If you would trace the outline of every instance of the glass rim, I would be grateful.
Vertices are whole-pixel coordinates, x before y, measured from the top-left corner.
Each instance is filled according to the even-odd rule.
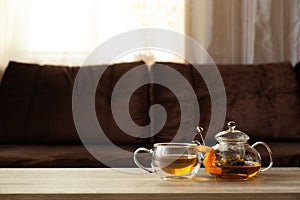
[[[193,148],[198,146],[197,144],[191,143],[176,143],[170,142],[172,143],[156,143],[152,146],[157,147],[164,147],[179,148],[184,148],[182,147],[186,148],[193,147]]]

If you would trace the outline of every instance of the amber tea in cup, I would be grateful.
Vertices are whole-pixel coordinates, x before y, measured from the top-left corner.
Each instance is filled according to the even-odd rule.
[[[134,160],[137,166],[151,173],[155,173],[164,180],[190,179],[196,175],[200,168],[200,165],[198,161],[198,150],[196,144],[182,143],[158,143],[154,145],[153,149],[141,148],[137,149],[134,154]],[[151,165],[152,169],[148,169],[143,166],[139,163],[137,159],[137,155],[140,151],[144,151],[152,154],[152,158]]]
[[[195,166],[198,160],[196,155],[171,155],[169,156],[161,156],[157,157],[154,161],[157,167],[158,167],[163,171],[169,174],[179,175],[187,173]]]

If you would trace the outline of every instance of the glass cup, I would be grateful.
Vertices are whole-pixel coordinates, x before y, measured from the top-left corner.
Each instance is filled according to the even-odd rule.
[[[154,173],[164,180],[179,180],[190,179],[195,176],[198,172],[200,168],[200,164],[198,161],[198,153],[197,144],[183,143],[155,143],[152,149],[148,149],[143,147],[137,149],[134,153],[134,161],[136,165],[142,169],[151,173]],[[151,169],[149,169],[140,164],[137,158],[137,154],[142,151],[152,154]]]

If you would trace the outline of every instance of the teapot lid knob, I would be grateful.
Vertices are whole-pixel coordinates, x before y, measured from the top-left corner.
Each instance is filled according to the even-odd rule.
[[[229,130],[234,130],[236,127],[236,123],[233,121],[229,121],[227,125],[228,125]]]
[[[240,131],[235,129],[236,127],[236,123],[233,121],[229,121],[227,125],[228,125],[228,130],[227,130],[220,132],[215,135],[215,139],[219,142],[225,141],[234,142],[247,142],[247,141],[249,138],[250,137],[246,134]]]

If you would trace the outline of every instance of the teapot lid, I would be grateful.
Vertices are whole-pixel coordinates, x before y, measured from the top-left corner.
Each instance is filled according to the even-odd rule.
[[[228,124],[228,130],[222,131],[215,135],[215,139],[219,142],[247,142],[247,141],[249,138],[249,136],[245,133],[238,130],[235,130],[236,126],[236,123],[233,121],[229,121]]]

